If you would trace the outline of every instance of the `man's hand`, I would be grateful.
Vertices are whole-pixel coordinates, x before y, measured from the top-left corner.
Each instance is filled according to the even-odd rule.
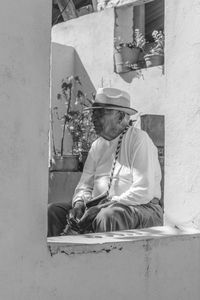
[[[81,228],[85,229],[89,227],[92,223],[92,222],[100,211],[101,209],[106,207],[110,205],[111,203],[111,198],[109,197],[107,197],[102,200],[101,200],[99,204],[91,207],[85,210],[85,212],[82,217],[78,223],[78,226]]]
[[[91,207],[85,211],[84,215],[82,217],[78,223],[78,226],[82,229],[87,229],[90,225],[91,227],[92,222],[101,209],[99,205],[98,205]]]
[[[74,207],[70,210],[69,215],[69,219],[80,220],[83,215],[85,210],[85,206],[83,201],[77,201],[76,203],[75,201]]]
[[[106,197],[100,201],[98,205],[102,208],[105,207],[109,206],[111,202],[111,197],[107,197],[109,196]]]

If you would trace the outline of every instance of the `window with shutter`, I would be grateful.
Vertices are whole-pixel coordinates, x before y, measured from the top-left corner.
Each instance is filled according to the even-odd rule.
[[[123,73],[151,66],[160,65],[164,64],[164,0],[154,0],[147,3],[143,1],[137,1],[129,5],[115,7],[115,21],[114,44],[114,53],[115,73]],[[154,62],[150,62],[151,59]]]

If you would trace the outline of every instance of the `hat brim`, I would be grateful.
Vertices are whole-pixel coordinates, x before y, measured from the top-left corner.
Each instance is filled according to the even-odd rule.
[[[96,109],[100,109],[102,108],[107,109],[111,109],[125,112],[126,113],[129,115],[133,115],[137,113],[138,113],[138,111],[134,109],[121,106],[115,105],[99,104],[99,102],[96,106],[94,102],[93,106],[85,108],[84,107],[84,111]]]

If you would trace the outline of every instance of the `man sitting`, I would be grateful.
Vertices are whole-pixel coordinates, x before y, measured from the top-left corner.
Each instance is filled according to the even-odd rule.
[[[129,125],[129,117],[138,111],[130,107],[130,97],[128,93],[114,88],[100,88],[97,92],[95,100],[91,108],[86,108],[92,110],[92,120],[94,124],[95,130],[99,137],[92,145],[90,150],[78,185],[75,191],[72,201],[72,206],[66,203],[56,203],[50,204],[48,211],[48,236],[53,236],[60,235],[66,225],[66,216],[80,229],[88,229],[92,232],[101,232],[142,228],[162,225],[163,221],[163,213],[159,201],[161,194],[160,184],[161,178],[161,172],[158,157],[157,149],[146,132]],[[102,201],[97,205],[86,209],[87,204],[93,198],[105,193]]]

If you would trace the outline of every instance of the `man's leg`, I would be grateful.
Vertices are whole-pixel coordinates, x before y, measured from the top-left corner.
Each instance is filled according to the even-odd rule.
[[[55,203],[49,204],[48,209],[48,237],[53,236],[59,236],[65,227],[66,223],[66,216],[71,208],[71,205],[67,203],[61,202],[57,203]]]
[[[107,207],[102,209],[98,214],[94,220],[92,224],[93,230],[95,232],[100,232],[115,231],[133,229],[139,228],[143,228],[155,226],[162,226],[162,210],[159,205],[155,205],[149,204],[138,206],[128,206],[118,203],[114,203]]]
[[[131,208],[122,204],[118,203],[112,205],[105,208],[102,208],[101,210],[96,217],[92,224],[92,225],[94,232],[101,232],[114,231],[125,230],[133,228],[136,228],[139,222],[138,217],[137,215],[134,216]]]

